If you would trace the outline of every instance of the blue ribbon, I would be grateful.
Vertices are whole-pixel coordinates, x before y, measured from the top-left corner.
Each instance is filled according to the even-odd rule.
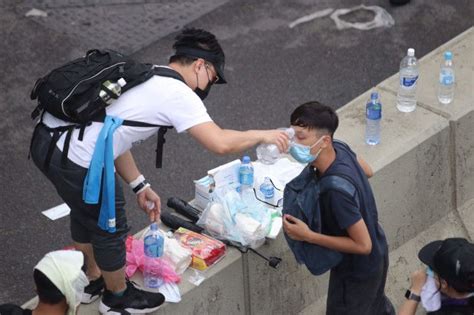
[[[102,200],[98,222],[98,226],[102,229],[111,233],[116,232],[115,201],[115,182],[114,165],[113,142],[113,135],[116,129],[123,123],[123,119],[106,115],[103,126],[97,140],[91,162],[84,182],[83,191],[83,199],[86,204],[98,204],[102,186]],[[104,175],[104,181],[102,178]]]

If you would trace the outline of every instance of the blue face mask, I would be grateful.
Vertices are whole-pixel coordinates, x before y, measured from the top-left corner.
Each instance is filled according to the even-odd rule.
[[[314,143],[313,145],[309,146],[300,144],[293,142],[291,143],[289,151],[290,155],[297,161],[301,163],[306,164],[314,162],[318,157],[322,150],[322,148],[314,155],[311,154],[311,149],[315,146],[322,140],[324,136],[323,136]]]

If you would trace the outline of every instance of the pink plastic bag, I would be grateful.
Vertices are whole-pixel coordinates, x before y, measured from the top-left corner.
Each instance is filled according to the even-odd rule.
[[[128,278],[133,276],[137,270],[143,273],[144,259],[144,245],[143,240],[132,239],[134,238],[130,236],[127,239],[126,245],[127,250],[126,257],[126,267],[125,271]],[[159,259],[161,260],[156,261],[154,272],[155,273],[162,278],[165,283],[179,283],[181,279],[179,275],[175,272],[171,265],[164,259]]]

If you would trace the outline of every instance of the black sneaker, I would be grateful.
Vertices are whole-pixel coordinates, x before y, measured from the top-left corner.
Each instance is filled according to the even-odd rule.
[[[104,280],[102,276],[101,277],[95,280],[89,282],[89,285],[84,288],[84,292],[82,296],[81,303],[85,304],[89,304],[93,302],[99,298],[104,288]]]
[[[155,311],[164,303],[165,299],[164,295],[160,293],[154,293],[141,290],[137,288],[129,281],[127,281],[127,288],[123,296],[117,296],[105,289],[100,303],[99,310],[101,314],[115,314],[113,312],[119,310],[124,310],[127,312],[134,314],[143,314]]]

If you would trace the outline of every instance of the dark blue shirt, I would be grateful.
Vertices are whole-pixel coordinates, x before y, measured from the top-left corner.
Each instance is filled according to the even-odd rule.
[[[385,235],[378,222],[378,215],[374,197],[367,177],[358,162],[355,154],[346,143],[335,140],[333,144],[336,153],[336,157],[334,161],[322,176],[335,175],[339,175],[351,181],[356,186],[357,190],[356,200],[340,192],[332,190],[320,195],[321,214],[323,223],[321,232],[326,235],[339,236],[348,236],[347,229],[361,219],[363,219],[367,227],[372,243],[372,252],[368,255],[344,254],[341,263],[336,267],[338,273],[346,273],[358,277],[369,276],[383,261],[383,256],[387,254],[387,244]]]

